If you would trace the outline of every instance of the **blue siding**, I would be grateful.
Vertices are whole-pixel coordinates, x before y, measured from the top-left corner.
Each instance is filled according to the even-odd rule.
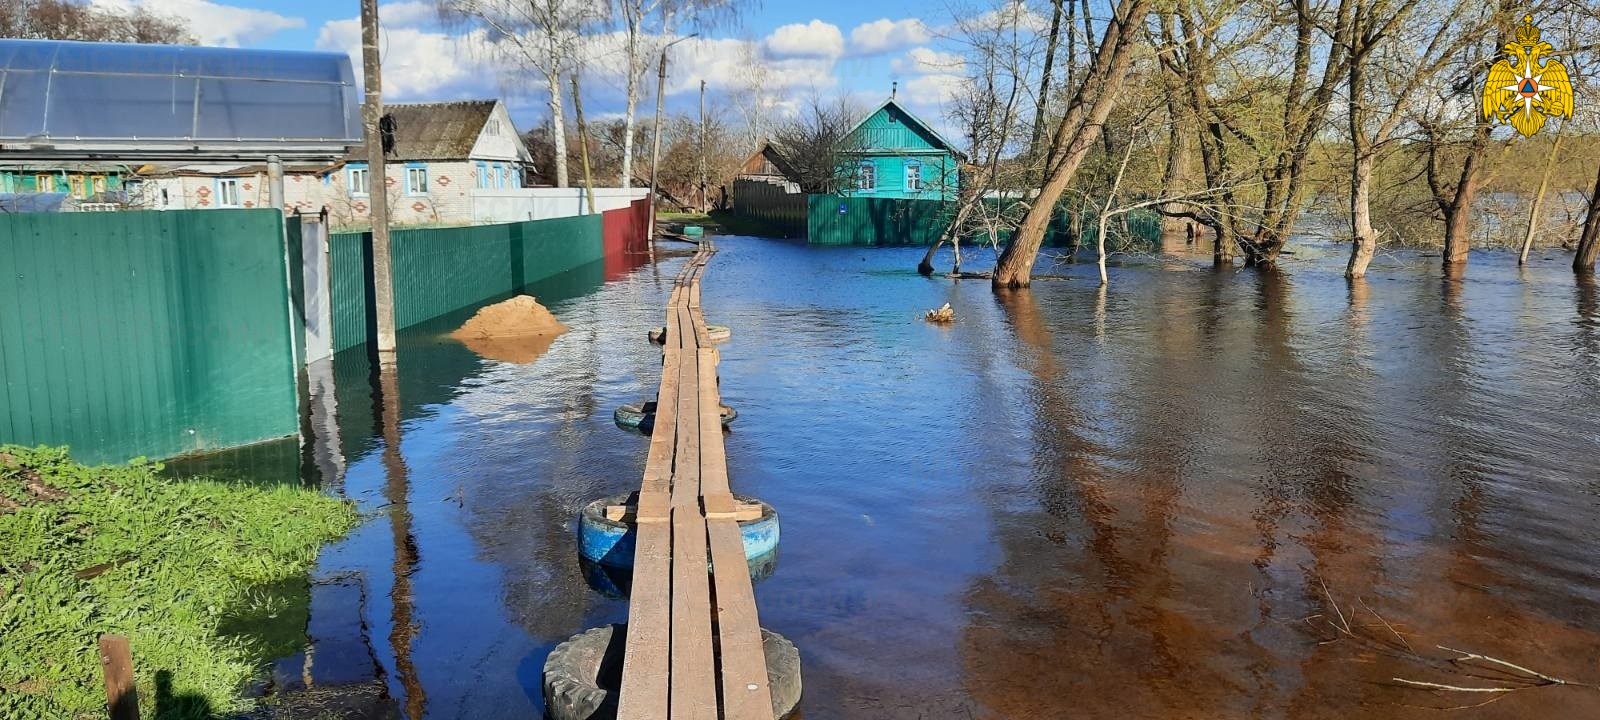
[[[954,200],[959,194],[959,159],[925,123],[891,101],[881,107],[850,132],[841,153],[838,187],[842,194],[866,197],[913,199]],[[876,172],[871,188],[860,187],[861,167],[868,163]],[[920,169],[920,188],[912,189],[905,170],[909,165]]]

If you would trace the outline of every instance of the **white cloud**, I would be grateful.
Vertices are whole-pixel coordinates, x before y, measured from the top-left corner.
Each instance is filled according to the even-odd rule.
[[[910,78],[904,84],[904,95],[914,104],[932,107],[942,106],[958,92],[965,79],[961,76],[952,74],[928,74]]]
[[[385,99],[395,101],[427,101],[499,96],[497,77],[488,58],[494,50],[480,30],[458,35],[409,27],[396,27],[385,19],[380,38]],[[316,44],[319,50],[341,52],[348,54],[359,78],[362,59],[360,23],[358,17],[327,22],[320,31]]]
[[[969,20],[958,21],[958,25],[975,29],[1009,28],[1014,25],[1021,30],[1036,33],[1043,33],[1048,30],[1050,23],[1049,17],[1035,10],[1020,0],[1017,0],[982,14]]]
[[[891,69],[897,73],[910,75],[953,74],[959,72],[964,65],[964,58],[958,54],[941,52],[925,47],[912,48],[904,57],[897,58],[891,62]]]
[[[160,15],[179,17],[187,22],[189,30],[202,45],[236,47],[261,41],[280,31],[305,27],[305,18],[285,16],[268,10],[239,7],[202,0],[92,0],[93,5],[124,10],[141,6]]]
[[[815,19],[808,23],[784,25],[773,31],[763,42],[769,54],[777,58],[791,57],[836,58],[844,54],[844,37],[838,26]]]
[[[925,24],[920,19],[912,18],[895,21],[884,18],[857,26],[851,32],[850,38],[854,51],[861,54],[876,54],[894,51],[909,46],[928,41],[930,34]]]
[[[391,28],[429,26],[437,22],[439,15],[435,5],[417,0],[410,0],[402,2],[380,4],[379,17],[383,26]]]

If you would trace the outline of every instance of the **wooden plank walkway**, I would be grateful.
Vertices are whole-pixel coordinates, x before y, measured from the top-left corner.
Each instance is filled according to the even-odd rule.
[[[736,518],[739,508],[730,490],[723,439],[717,369],[719,354],[709,339],[700,304],[700,281],[715,249],[707,239],[677,278],[667,306],[662,371],[649,453],[634,514],[638,528],[618,719],[623,720],[773,720],[771,692],[751,579]]]

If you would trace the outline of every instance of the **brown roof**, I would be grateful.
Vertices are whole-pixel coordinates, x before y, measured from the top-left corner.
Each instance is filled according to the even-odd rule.
[[[474,100],[470,101],[386,105],[385,111],[394,121],[395,143],[389,158],[402,161],[423,160],[463,160],[468,158],[496,104],[496,100]],[[368,155],[364,144],[351,149],[346,158],[351,161],[364,161]]]

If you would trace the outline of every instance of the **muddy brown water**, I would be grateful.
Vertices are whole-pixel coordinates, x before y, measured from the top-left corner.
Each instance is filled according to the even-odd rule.
[[[1139,260],[1112,269],[1110,292],[1095,289],[1092,265],[1051,268],[1074,278],[996,296],[984,282],[918,278],[916,249],[813,248],[780,241],[722,237],[703,290],[708,320],[734,329],[721,362],[724,399],[741,413],[726,445],[734,488],[776,505],[784,531],[776,573],[755,588],[763,624],[795,640],[804,659],[804,718],[1600,718],[1600,690],[1552,685],[1502,694],[1435,693],[1404,686],[1393,678],[1475,687],[1510,686],[1517,680],[1491,667],[1452,666],[1440,645],[1494,656],[1562,679],[1600,683],[1600,288],[1575,282],[1558,252],[1520,272],[1510,254],[1475,254],[1465,281],[1441,282],[1431,257],[1382,256],[1366,284],[1348,286],[1336,248],[1305,245],[1281,273],[1217,272],[1193,264]],[[191,466],[242,477],[296,475],[353,498],[374,518],[324,553],[311,589],[308,649],[274,663],[278,692],[386,689],[389,713],[426,718],[537,717],[543,656],[571,633],[626,617],[626,605],[585,587],[574,546],[574,517],[584,501],[637,486],[648,441],[612,425],[614,407],[643,398],[656,384],[660,351],[647,343],[681,259],[670,258],[604,279],[592,268],[532,289],[570,328],[531,366],[485,360],[443,337],[464,315],[405,332],[395,384],[402,402],[388,429],[359,352],[335,362],[337,429],[319,455],[264,447]],[[932,326],[920,315],[949,301],[956,323]]]

